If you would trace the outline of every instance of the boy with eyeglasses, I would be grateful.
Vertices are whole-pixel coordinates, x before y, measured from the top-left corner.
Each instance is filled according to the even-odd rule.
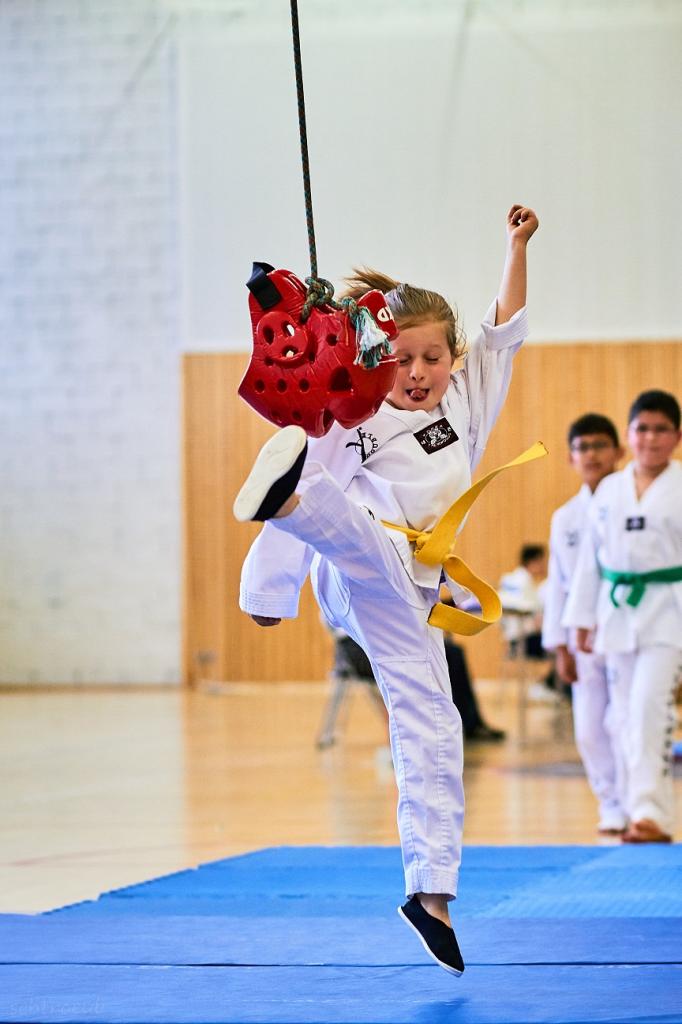
[[[625,469],[604,479],[595,493],[563,622],[577,629],[578,650],[588,652],[593,649],[606,658],[612,721],[619,770],[624,781],[625,807],[631,823],[622,840],[633,843],[672,842],[674,819],[674,797],[672,773],[672,744],[674,728],[674,694],[682,669],[682,464],[671,457],[680,441],[680,407],[674,395],[656,389],[639,394],[628,416],[628,443],[634,458]]]
[[[581,490],[554,513],[551,524],[549,569],[546,586],[542,636],[543,649],[555,651],[557,675],[564,684],[573,684],[572,699],[575,742],[591,789],[597,799],[599,814],[598,831],[607,835],[620,835],[625,831],[626,817],[620,794],[614,743],[609,720],[609,698],[605,660],[603,655],[576,650],[575,631],[561,625],[593,494],[600,482],[614,471],[623,454],[616,429],[611,420],[601,414],[587,413],[571,424],[568,432],[569,462],[582,480]]]

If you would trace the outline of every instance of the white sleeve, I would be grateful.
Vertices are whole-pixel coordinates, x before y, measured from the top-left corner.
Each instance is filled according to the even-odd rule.
[[[562,625],[568,628],[585,628],[591,630],[595,628],[597,619],[597,607],[601,581],[597,556],[600,543],[597,520],[598,508],[594,499],[590,506],[587,520],[569,593],[566,602],[562,621]]]
[[[242,568],[239,605],[242,610],[251,615],[259,615],[276,618],[295,618],[298,613],[300,591],[309,571],[314,551],[309,545],[276,529],[271,522],[266,522],[261,532],[252,545],[247,555]]]
[[[567,645],[569,638],[569,630],[561,625],[566,599],[567,581],[564,577],[558,552],[558,523],[556,513],[552,518],[550,533],[550,552],[547,581],[546,580],[542,635],[542,647],[547,650],[553,650],[562,645]]]
[[[497,300],[495,300],[487,312],[481,326],[481,331],[467,352],[462,370],[469,402],[470,417],[469,447],[472,471],[479,462],[484,452],[488,438],[504,403],[510,385],[513,358],[528,333],[528,323],[526,307],[518,310],[510,320],[496,327]]]

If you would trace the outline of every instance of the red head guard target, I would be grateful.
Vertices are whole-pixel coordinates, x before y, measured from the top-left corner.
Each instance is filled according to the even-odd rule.
[[[369,369],[355,363],[357,354],[356,331],[348,314],[329,305],[314,306],[304,324],[300,318],[307,295],[306,287],[293,273],[256,262],[248,284],[253,336],[253,351],[250,363],[238,390],[239,395],[261,415],[279,426],[298,424],[311,436],[323,436],[336,419],[345,429],[357,426],[374,414],[393,386],[398,364],[393,356],[384,356],[375,368]],[[381,291],[370,291],[358,301],[358,306],[367,306],[389,340],[397,336],[397,328]]]

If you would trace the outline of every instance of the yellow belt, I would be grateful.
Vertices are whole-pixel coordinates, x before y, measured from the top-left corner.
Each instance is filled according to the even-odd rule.
[[[415,557],[417,561],[430,566],[441,565],[449,579],[466,588],[476,597],[482,607],[480,616],[438,602],[432,609],[428,621],[430,625],[457,634],[471,636],[478,633],[501,618],[502,608],[498,594],[487,582],[475,575],[460,558],[452,553],[458,529],[475,500],[492,479],[505,470],[545,456],[549,453],[541,442],[536,442],[533,446],[508,463],[490,472],[465,491],[435,525],[431,531],[420,531],[381,520],[384,526],[404,533],[410,542],[415,543]]]

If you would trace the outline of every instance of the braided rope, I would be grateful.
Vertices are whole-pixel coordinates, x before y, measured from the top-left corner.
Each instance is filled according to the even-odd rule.
[[[297,95],[303,178],[306,218],[311,268],[311,278],[316,279],[318,274],[315,236],[308,150],[305,105],[302,70],[298,10],[297,0],[291,0],[291,9],[292,29]]]
[[[377,365],[384,353],[390,352],[390,346],[385,336],[374,323],[368,310],[359,307],[356,301],[350,297],[342,299],[341,303],[335,302],[333,285],[325,279],[318,277],[317,258],[315,237],[304,95],[297,0],[290,0],[294,57],[305,206],[311,269],[311,274],[306,280],[308,290],[300,317],[302,322],[306,321],[315,306],[327,305],[335,309],[346,311],[355,329],[358,349],[356,361],[368,368]],[[384,340],[377,343],[376,334],[378,329],[380,340],[383,335]],[[368,320],[374,331],[368,331]]]
[[[333,299],[334,287],[328,280],[318,277],[318,271],[309,159],[307,137],[305,102],[303,83],[298,7],[297,0],[291,0],[292,36],[293,42],[301,152],[305,207],[311,270],[310,277],[305,279],[309,289],[301,314],[301,321],[305,322],[314,306],[329,305],[337,309],[347,309],[354,325],[357,319],[357,305],[353,299],[345,300],[340,304]]]

